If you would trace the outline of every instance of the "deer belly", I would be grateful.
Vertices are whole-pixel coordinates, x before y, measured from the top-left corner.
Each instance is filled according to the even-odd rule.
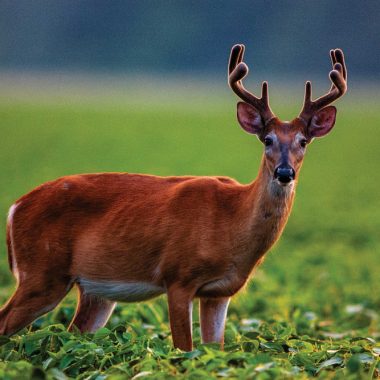
[[[130,302],[136,302],[150,299],[165,293],[165,289],[157,285],[145,282],[119,282],[92,280],[81,278],[78,283],[86,294],[96,295],[113,301]]]
[[[219,279],[209,282],[205,284],[200,288],[199,288],[197,292],[197,296],[204,297],[229,297],[233,295],[237,292],[245,285],[246,279],[241,279],[234,276],[232,277],[227,277]]]

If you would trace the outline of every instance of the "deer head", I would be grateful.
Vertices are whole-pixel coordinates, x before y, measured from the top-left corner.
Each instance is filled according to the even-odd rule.
[[[333,68],[329,74],[332,84],[328,93],[313,101],[312,97],[311,83],[306,81],[304,105],[300,115],[290,122],[279,120],[272,111],[269,105],[268,84],[263,81],[261,99],[244,89],[242,80],[248,73],[248,67],[243,61],[245,46],[240,44],[232,47],[229,63],[229,70],[228,81],[232,90],[244,101],[237,104],[237,117],[241,126],[246,132],[256,135],[265,146],[264,164],[275,182],[281,186],[289,186],[297,177],[298,172],[302,164],[307,145],[316,137],[322,137],[331,131],[335,123],[336,115],[336,107],[329,105],[343,95],[347,89],[347,72],[343,52],[339,49],[331,50],[330,52]]]

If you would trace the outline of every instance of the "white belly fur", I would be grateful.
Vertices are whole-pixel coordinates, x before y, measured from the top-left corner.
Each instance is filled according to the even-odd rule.
[[[92,280],[81,278],[78,282],[86,294],[96,295],[113,301],[132,302],[144,301],[162,294],[165,293],[165,288],[145,282],[119,282]]]

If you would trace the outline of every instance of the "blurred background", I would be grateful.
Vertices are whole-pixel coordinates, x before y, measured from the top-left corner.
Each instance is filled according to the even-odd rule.
[[[320,325],[322,329],[363,329],[371,336],[379,335],[380,288],[379,284],[380,242],[379,151],[380,5],[378,1],[229,1],[84,1],[2,0],[0,4],[0,208],[1,219],[0,258],[0,300],[5,301],[16,284],[8,270],[4,236],[7,210],[17,198],[39,184],[63,175],[87,172],[116,171],[142,172],[163,175],[227,175],[247,183],[255,178],[262,151],[261,144],[253,137],[243,133],[238,126],[235,116],[236,98],[228,88],[226,75],[229,50],[234,43],[246,44],[246,60],[251,70],[246,86],[256,93],[262,80],[269,80],[272,108],[282,119],[294,118],[302,108],[304,81],[311,78],[316,95],[329,89],[330,49],[340,47],[345,51],[349,75],[347,96],[337,102],[338,114],[336,127],[328,137],[310,146],[300,178],[294,210],[281,240],[259,271],[248,289],[232,302],[231,313],[239,321],[242,317],[281,318],[292,320],[295,311],[307,312],[312,321],[327,319],[332,323]],[[127,310],[137,310],[145,306],[133,305]]]
[[[229,47],[238,42],[248,45],[247,60],[255,62],[255,70],[283,76],[298,73],[324,73],[326,65],[326,50],[338,46],[345,50],[349,58],[350,72],[363,78],[379,77],[379,36],[378,20],[380,8],[378,1],[359,2],[351,0],[343,2],[332,1],[305,2],[300,0],[275,2],[242,0],[237,3],[232,1],[134,1],[60,0],[52,2],[44,0],[32,1],[1,1],[0,32],[1,53],[0,62],[2,68],[46,70],[77,70],[132,73],[180,73],[201,74],[210,73],[217,79],[224,80],[224,66]]]
[[[266,79],[270,81],[274,95],[293,86],[298,90],[287,99],[301,104],[304,79],[325,79],[330,68],[328,53],[330,48],[341,47],[346,53],[349,66],[351,90],[378,91],[372,80],[379,80],[379,44],[380,36],[378,24],[380,8],[378,1],[330,1],[306,2],[301,0],[272,2],[242,0],[237,3],[232,1],[132,1],[63,0],[53,1],[4,0],[0,4],[0,67],[3,71],[1,92],[7,87],[13,87],[10,95],[17,90],[26,97],[33,96],[50,97],[52,91],[58,96],[69,88],[73,97],[81,90],[96,91],[91,97],[100,97],[105,90],[118,89],[117,96],[128,91],[144,96],[162,97],[173,102],[173,94],[155,86],[164,85],[173,80],[187,90],[199,88],[199,81],[213,81],[220,91],[202,91],[202,96],[223,96],[229,91],[226,87],[226,63],[231,45],[242,42],[247,45],[246,59],[253,71],[254,83]],[[318,81],[314,85],[326,87],[326,82]],[[77,91],[71,91],[72,84]]]

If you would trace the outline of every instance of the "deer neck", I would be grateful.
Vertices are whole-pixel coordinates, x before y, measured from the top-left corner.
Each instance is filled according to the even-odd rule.
[[[293,204],[296,184],[294,180],[289,186],[282,186],[273,179],[273,173],[270,172],[266,164],[265,156],[262,160],[257,178],[249,185],[250,191],[249,201],[253,210],[254,220],[262,221],[261,219],[269,220],[272,217],[282,219],[285,215],[288,216]]]
[[[293,204],[296,184],[294,183],[284,188],[273,180],[273,175],[268,169],[265,162],[265,158],[263,158],[257,178],[248,187],[248,192],[245,207],[247,211],[247,228],[246,233],[248,237],[249,255],[248,260],[252,268],[260,262],[263,256],[277,240],[280,236],[285,226]]]

